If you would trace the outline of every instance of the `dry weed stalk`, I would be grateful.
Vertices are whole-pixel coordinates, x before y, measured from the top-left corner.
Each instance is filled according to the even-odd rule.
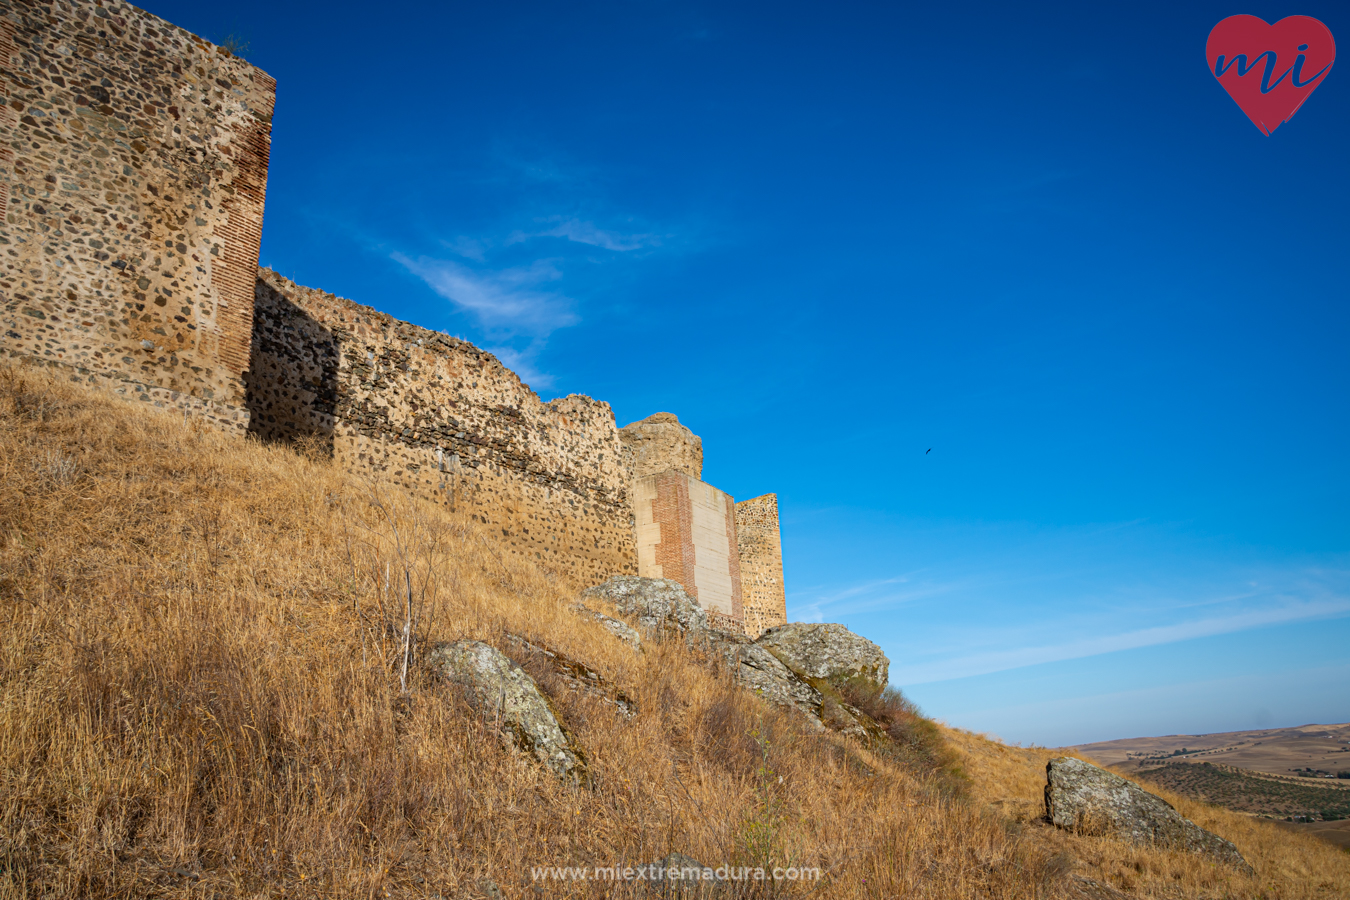
[[[399,636],[399,680],[401,693],[407,695],[409,673],[419,650],[419,636],[426,629],[433,629],[446,554],[444,545],[449,529],[445,520],[434,515],[434,508],[416,501],[375,480],[368,478],[363,481],[360,497],[370,515],[348,515],[343,517],[344,544],[352,574],[353,609],[360,615],[358,582],[360,568],[353,546],[353,531],[357,532],[356,545],[366,558],[366,569],[377,574],[383,572],[383,578],[370,580],[380,588],[375,593],[381,620]],[[391,567],[397,575],[391,583]]]

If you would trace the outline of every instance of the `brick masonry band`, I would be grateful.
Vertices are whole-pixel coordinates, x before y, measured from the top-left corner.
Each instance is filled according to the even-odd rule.
[[[74,370],[90,382],[112,384],[170,405],[187,406],[239,431],[245,426],[243,374],[249,363],[253,289],[261,235],[275,83],[268,74],[191,34],[125,3],[46,3],[0,0],[0,59],[5,111],[0,121],[0,194],[4,199],[4,267],[0,274],[5,352]]]
[[[276,82],[230,52],[120,0],[0,0],[0,248],[0,352],[6,357],[271,442],[307,442],[354,472],[375,474],[436,502],[460,506],[509,552],[527,556],[580,587],[617,574],[654,574],[680,581],[721,627],[757,634],[786,620],[776,496],[769,494],[741,504],[701,480],[702,442],[667,412],[619,430],[609,404],[576,394],[545,403],[492,355],[460,339],[413,325],[258,268]]]

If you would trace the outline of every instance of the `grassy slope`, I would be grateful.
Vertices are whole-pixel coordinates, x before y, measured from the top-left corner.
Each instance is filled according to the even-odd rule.
[[[1232,841],[1257,872],[1251,879],[1187,853],[1135,847],[1111,839],[1071,835],[1044,823],[1045,765],[1051,759],[1064,754],[1059,750],[1011,747],[958,729],[944,729],[950,744],[958,751],[978,801],[1021,824],[1038,843],[1072,858],[1074,872],[1141,897],[1190,898],[1248,897],[1287,900],[1294,898],[1350,898],[1350,855],[1315,837],[1287,832],[1274,824],[1185,797],[1142,779],[1131,778],[1168,801],[1189,820]]]
[[[819,866],[829,874],[823,886],[738,884],[735,896],[1018,898],[1066,896],[1070,852],[1084,873],[1121,871],[1143,889],[1195,888],[1186,896],[1350,896],[1350,858],[1319,852],[1316,842],[1178,800],[1188,815],[1234,839],[1263,874],[1255,882],[1185,860],[1059,835],[1029,821],[1043,759],[953,732],[979,796],[968,803],[842,738],[817,734],[733,687],[711,662],[672,643],[637,654],[568,608],[574,588],[500,551],[465,520],[383,490],[295,452],[228,439],[167,416],[24,371],[0,370],[0,842],[0,896],[476,896],[479,877],[493,877],[507,896],[532,896],[529,866],[643,864],[678,849],[710,864]],[[401,691],[400,616],[410,582],[423,640],[482,638],[512,653],[506,634],[519,634],[589,664],[640,704],[632,720],[586,694],[559,691],[554,701],[590,760],[591,789],[562,785],[500,744],[491,728],[414,662]],[[635,885],[550,883],[541,896],[640,896]]]

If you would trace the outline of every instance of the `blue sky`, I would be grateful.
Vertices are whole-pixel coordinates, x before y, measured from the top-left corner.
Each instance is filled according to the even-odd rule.
[[[739,498],[779,493],[790,617],[844,623],[883,644],[895,682],[939,719],[1046,746],[1130,736],[1350,720],[1350,528],[1347,524],[1347,325],[1350,96],[1338,66],[1288,124],[1263,137],[1208,73],[1203,52],[1209,29],[1228,14],[1313,15],[1346,37],[1350,22],[1343,4],[934,5],[650,2],[362,4],[163,1],[148,9],[215,41],[234,31],[250,44],[245,56],[279,80],[262,261],[285,275],[491,348],[547,398],[576,391],[611,402],[621,424],[668,409],[704,438],[705,479]]]

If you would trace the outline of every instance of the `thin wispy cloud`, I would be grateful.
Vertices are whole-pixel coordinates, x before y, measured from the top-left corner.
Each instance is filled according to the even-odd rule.
[[[522,154],[500,147],[493,163],[477,182],[477,188],[496,196],[503,218],[467,232],[441,231],[428,251],[414,252],[404,246],[387,255],[473,321],[482,344],[533,387],[552,387],[555,379],[546,371],[547,340],[555,331],[581,323],[584,303],[615,281],[603,268],[625,264],[621,261],[642,259],[659,250],[688,249],[684,244],[673,246],[674,234],[618,209],[607,197],[612,183],[603,171],[544,155]]]
[[[461,236],[450,240],[442,241],[443,245],[455,255],[480,262],[486,262],[486,253],[490,247],[489,243],[483,240]]]
[[[912,574],[870,581],[818,595],[813,599],[804,603],[794,603],[794,615],[802,621],[813,622],[823,622],[826,615],[850,614],[885,607],[898,606],[908,602],[958,590],[959,585],[951,583],[926,583],[912,584]],[[897,588],[901,585],[910,585],[903,588]]]
[[[391,257],[462,311],[472,314],[489,334],[503,339],[522,334],[541,339],[560,328],[576,324],[580,319],[573,309],[573,301],[554,286],[562,277],[562,273],[553,260],[538,260],[529,265],[495,270],[471,268],[453,260],[437,259],[424,256],[413,259],[396,251]]]
[[[892,678],[900,685],[931,684],[1244,632],[1256,634],[1301,623],[1350,619],[1350,557],[1311,557],[1294,562],[1218,556],[1193,560],[1185,567],[1139,564],[1141,552],[1160,546],[1175,555],[1179,539],[1174,529],[1129,521],[1114,527],[1095,525],[1057,531],[994,529],[1004,546],[992,552],[976,534],[963,554],[928,560],[922,567],[792,591],[789,604],[792,619],[843,622],[878,641],[892,658]],[[912,554],[925,558],[929,550],[915,547]]]
[[[557,216],[535,221],[545,226],[532,230],[516,229],[504,239],[460,236],[440,243],[456,259],[421,256],[414,258],[396,251],[390,257],[422,280],[440,296],[450,301],[458,310],[471,314],[496,345],[487,348],[527,383],[536,388],[551,388],[556,380],[538,366],[546,338],[556,330],[579,323],[575,302],[562,290],[563,271],[558,258],[537,259],[528,264],[493,268],[488,259],[497,251],[524,245],[537,238],[561,238],[573,243],[621,253],[660,245],[660,235],[602,229],[593,222]],[[530,339],[524,347],[507,343],[517,337]]]
[[[1296,602],[1272,608],[1257,609],[1174,624],[1073,639],[1064,642],[1018,647],[898,667],[892,669],[892,676],[898,684],[919,684],[975,676],[1029,666],[1089,657],[1109,653],[1226,634],[1257,628],[1309,620],[1337,618],[1350,615],[1350,599],[1341,597],[1308,602]]]
[[[574,242],[616,252],[627,252],[660,246],[664,236],[651,233],[625,233],[621,231],[600,228],[594,222],[571,218],[554,217],[544,222],[548,227],[532,230],[519,230],[512,233],[506,241],[507,245],[525,242],[534,238],[546,237],[561,238]]]
[[[816,617],[808,621],[823,621],[822,616],[841,617],[884,610],[945,595],[995,594],[1061,578],[1070,573],[1061,571],[1053,574],[970,571],[953,577],[945,577],[934,571],[916,570],[906,574],[884,579],[877,579],[842,588],[832,588],[824,591],[807,589],[804,596],[792,597],[794,612]]]

